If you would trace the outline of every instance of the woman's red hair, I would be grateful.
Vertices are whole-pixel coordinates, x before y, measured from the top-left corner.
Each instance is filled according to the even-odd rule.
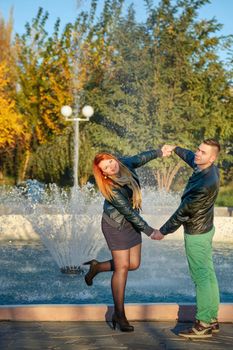
[[[108,153],[100,153],[95,156],[93,163],[93,173],[98,187],[100,191],[107,200],[111,200],[113,197],[113,187],[117,187],[116,186],[111,179],[104,175],[102,171],[99,166],[99,163],[103,160],[113,159],[120,163],[118,159],[114,156]]]

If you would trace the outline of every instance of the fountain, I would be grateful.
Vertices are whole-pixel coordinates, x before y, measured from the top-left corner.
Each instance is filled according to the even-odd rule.
[[[79,187],[74,187],[69,190],[60,189],[55,185],[50,185],[43,190],[41,186],[36,181],[32,181],[13,189],[2,197],[2,205],[13,213],[20,213],[31,225],[33,229],[39,236],[41,240],[47,248],[60,269],[62,273],[75,274],[82,273],[81,265],[85,261],[96,255],[101,248],[97,234],[94,233],[92,227],[99,208],[96,204],[100,202],[99,197],[94,189],[93,185],[88,185],[81,190]]]
[[[111,303],[110,280],[109,272],[98,275],[94,282],[94,288],[87,288],[82,275],[86,267],[82,263],[95,257],[100,260],[109,258],[110,254],[102,234],[100,225],[103,200],[100,194],[96,192],[92,185],[88,184],[81,189],[77,186],[69,190],[60,189],[55,185],[51,185],[45,188],[40,187],[38,193],[20,188],[0,189],[1,206],[0,227],[0,234],[1,242],[0,247],[1,265],[0,292],[2,305],[23,304],[88,304]],[[169,236],[161,242],[152,241],[143,235],[142,263],[140,269],[129,274],[126,296],[126,303],[177,302],[195,302],[195,296],[194,287],[189,276],[187,263],[185,257],[181,229],[179,232]],[[233,250],[232,231],[232,217],[224,217],[216,216],[216,236],[214,246],[214,258],[219,278],[222,302],[233,302],[233,288],[229,283],[232,267]],[[158,227],[172,213],[179,201],[179,196],[158,192],[153,189],[145,188],[143,192],[144,203],[142,216],[153,226]],[[72,273],[68,276],[60,274],[60,270],[65,273],[68,265]]]

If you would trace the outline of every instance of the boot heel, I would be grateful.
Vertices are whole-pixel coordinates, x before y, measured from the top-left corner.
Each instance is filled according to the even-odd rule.
[[[116,321],[113,317],[112,319],[112,326],[115,331],[116,329]]]
[[[93,262],[92,261],[93,260],[88,261],[82,264],[85,265],[89,265]]]
[[[122,317],[117,317],[116,314],[113,314],[112,319],[112,324],[114,331],[116,328],[116,327],[120,329],[120,331],[125,332],[130,332],[134,331],[134,327],[130,325],[126,318],[125,317],[121,318]]]
[[[94,259],[90,261],[84,263],[83,265],[90,265],[89,271],[87,273],[84,278],[85,278],[85,281],[88,286],[91,286],[93,284],[93,280],[97,273],[98,273],[97,266],[99,262],[96,260]]]

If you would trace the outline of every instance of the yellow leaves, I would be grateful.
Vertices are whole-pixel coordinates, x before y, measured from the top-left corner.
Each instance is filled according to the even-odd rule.
[[[47,127],[53,131],[58,132],[59,130],[59,129],[50,117],[50,111],[48,111],[44,113],[42,117],[42,118],[45,123]]]
[[[0,92],[3,92],[4,90],[7,86],[9,82],[9,76],[8,78],[9,69],[7,65],[7,62],[6,61],[2,61],[1,63],[0,61]]]
[[[79,67],[75,70],[78,71],[78,78],[74,80],[76,84],[75,87],[78,90],[82,90],[89,81],[94,82],[97,86],[103,78],[105,70],[109,67],[112,61],[112,56],[114,48],[110,46],[106,39],[104,38],[103,33],[98,33],[93,37],[88,39],[81,44],[80,50],[82,53],[82,58],[78,63]]]
[[[9,21],[7,22],[6,23],[4,19],[1,14],[0,12],[0,61],[1,61],[8,58],[12,50],[11,42],[11,38],[13,30],[13,13],[11,9]]]
[[[210,38],[206,38],[204,41],[204,45],[208,47],[211,46],[215,47],[218,43],[219,39],[216,37],[208,37]]]
[[[0,112],[0,148],[12,148],[16,145],[17,138],[23,138],[26,131],[25,126],[25,121],[24,121],[22,116],[13,110],[12,106],[15,103],[10,103],[5,99],[1,96],[0,97],[0,107],[1,105]]]
[[[174,26],[170,25],[167,27],[167,32],[171,35],[175,35],[176,34]]]
[[[35,132],[38,140],[40,142],[38,143],[43,143],[44,138],[43,135],[42,131],[38,123],[35,128]]]
[[[38,100],[36,96],[30,96],[30,98],[29,99],[32,104],[37,103]]]
[[[70,45],[64,47],[64,42],[58,40],[45,45],[45,51],[42,46],[36,53],[33,48],[27,47],[27,43],[23,38],[19,39],[16,43],[18,62],[18,75],[17,79],[20,83],[20,89],[17,93],[14,91],[16,79],[12,79],[13,75],[11,73],[12,68],[8,61],[4,65],[0,65],[0,76],[5,78],[0,80],[0,94],[4,101],[4,105],[1,116],[1,128],[5,127],[5,134],[1,135],[0,148],[3,144],[14,147],[16,137],[24,137],[26,144],[29,139],[33,137],[34,145],[48,142],[54,135],[60,134],[66,125],[66,122],[60,114],[60,109],[63,104],[72,104],[74,98],[73,93],[79,94],[86,86],[90,82],[93,87],[98,86],[100,81],[103,79],[105,69],[110,64],[113,50],[102,32],[99,32],[94,35],[78,41],[77,47],[72,46],[73,42],[69,36]],[[14,98],[17,94],[18,102],[23,113],[28,119],[28,125],[26,125],[22,116],[17,113]],[[11,83],[11,96],[5,95],[5,91],[9,89]]]
[[[7,61],[2,61],[0,64],[0,148],[14,148],[18,138],[26,139],[26,123],[22,115],[19,114],[15,109],[15,102],[9,94],[9,86],[10,80],[8,76],[10,69],[7,65]]]

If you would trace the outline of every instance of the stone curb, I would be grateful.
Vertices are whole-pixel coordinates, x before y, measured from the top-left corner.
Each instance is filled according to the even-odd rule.
[[[47,304],[49,305],[4,305],[0,306],[0,321],[110,321],[113,311],[113,305],[98,304],[94,305],[59,305],[55,304],[53,305]],[[132,321],[172,321],[176,320],[182,322],[193,321],[195,316],[195,304],[157,303],[155,304],[149,303],[147,304],[126,304],[126,310],[127,318]],[[219,322],[233,322],[233,304],[223,303],[225,304],[220,304],[219,313]]]

